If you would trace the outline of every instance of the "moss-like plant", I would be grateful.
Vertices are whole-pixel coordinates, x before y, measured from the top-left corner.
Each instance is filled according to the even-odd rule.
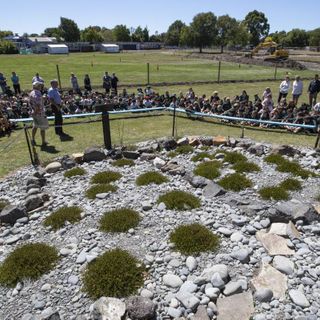
[[[171,151],[167,153],[167,155],[169,158],[173,158],[177,156],[178,154],[178,153],[174,151]]]
[[[271,154],[267,156],[264,159],[264,161],[268,163],[273,164],[279,165],[286,162],[287,161],[284,157],[279,154]]]
[[[64,173],[64,177],[69,178],[76,176],[81,176],[86,174],[86,170],[80,167],[75,167],[77,168],[73,168],[69,170],[68,170]]]
[[[126,146],[125,146],[124,150],[129,151],[135,151],[139,148],[135,145],[128,145]]]
[[[254,163],[245,161],[241,161],[236,163],[235,163],[232,168],[237,172],[239,173],[250,172],[256,172],[261,171],[260,167]]]
[[[214,159],[214,156],[206,152],[201,152],[195,155],[191,158],[191,161],[196,162],[207,158],[208,159]]]
[[[280,183],[279,187],[289,191],[294,191],[303,189],[300,181],[292,178],[289,178]]]
[[[235,164],[235,163],[247,161],[247,159],[243,154],[236,152],[223,151],[225,150],[221,151],[219,151],[215,154],[222,153],[225,155],[225,156],[223,160],[225,162],[227,162],[231,164]]]
[[[114,192],[117,190],[117,187],[110,184],[96,184],[98,185],[94,185],[87,190],[86,193],[86,197],[90,199],[95,199],[97,194],[103,193]]]
[[[107,184],[111,182],[113,182],[121,178],[122,176],[119,172],[109,171],[103,171],[105,172],[100,172],[94,175],[91,179],[91,183],[96,184]]]
[[[118,209],[110,211],[111,212],[106,212],[100,221],[100,230],[106,232],[125,232],[132,228],[134,228],[139,224],[140,218],[139,213],[131,209],[123,208],[122,209]]]
[[[112,165],[117,167],[132,166],[135,164],[133,160],[129,159],[121,158],[123,159],[118,159],[112,162]]]
[[[243,190],[252,186],[252,182],[247,178],[243,175],[238,173],[233,173],[235,174],[231,174],[224,177],[220,180],[219,179],[218,184],[224,188],[224,189],[229,190],[235,191],[239,191]]]
[[[155,171],[150,171],[140,175],[136,180],[136,184],[139,186],[152,184],[153,183],[159,185],[163,183],[165,183],[169,181],[169,179],[160,173]]]
[[[207,162],[200,163],[193,171],[195,175],[198,175],[204,177],[208,179],[214,179],[220,176],[220,173],[219,168],[221,167],[221,163],[217,161],[205,161]]]
[[[289,195],[286,189],[285,188],[277,187],[265,187],[261,189],[260,188],[259,193],[260,195],[263,199],[268,200],[287,200],[289,199]]]
[[[6,199],[0,199],[0,213],[3,209],[3,208],[10,204]]]
[[[43,243],[30,243],[17,248],[12,252],[9,255],[3,262],[0,267],[0,284],[5,286],[14,287],[17,283],[28,279],[35,280],[53,268],[58,259],[58,253],[56,249]]]
[[[206,145],[202,145],[200,148],[201,150],[206,151],[210,150],[212,148],[210,146]]]
[[[191,194],[183,191],[171,191],[159,197],[157,202],[160,203],[162,202],[165,203],[166,207],[169,209],[186,210],[200,207],[200,201],[198,198]]]
[[[89,263],[87,268],[84,274],[83,281],[84,284],[83,289],[92,299],[97,299],[103,296],[108,297],[113,297],[122,298],[136,293],[138,289],[143,285],[145,268],[144,265],[129,253],[120,249],[115,249],[105,253],[93,261]]]
[[[187,255],[198,254],[202,252],[209,251],[214,251],[218,249],[219,243],[219,236],[213,233],[208,229],[202,225],[195,223],[193,224],[180,226],[173,231],[170,235],[170,241],[174,243],[177,250],[183,254]]]
[[[50,226],[54,229],[52,230],[57,230],[63,227],[66,221],[67,221],[72,224],[73,224],[81,220],[81,215],[82,209],[78,207],[74,206],[70,207],[63,207],[54,212],[47,217],[44,221],[44,225],[46,226]]]
[[[320,202],[320,194],[318,194],[315,196],[315,200]]]
[[[194,150],[193,146],[189,145],[181,145],[183,146],[178,146],[175,151],[177,152],[175,153],[181,154],[185,154],[192,153]]]

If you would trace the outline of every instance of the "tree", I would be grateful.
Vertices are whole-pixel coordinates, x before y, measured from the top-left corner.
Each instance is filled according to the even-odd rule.
[[[216,16],[211,12],[206,13],[200,13],[196,15],[193,19],[192,23],[190,25],[191,33],[193,37],[192,41],[195,46],[199,48],[201,54],[203,47],[212,45],[216,37],[217,33],[216,25],[217,21]]]
[[[8,30],[9,31],[5,30],[1,31],[0,29],[0,39],[2,39],[7,36],[13,35],[13,32]]]
[[[193,31],[190,26],[184,26],[181,31],[180,35],[180,39],[179,41],[180,45],[185,46],[194,47],[195,45],[195,40],[194,42],[195,36],[193,32]]]
[[[61,36],[67,42],[76,42],[80,40],[80,31],[76,23],[72,20],[67,18],[61,17],[60,19],[60,23],[59,27]]]
[[[102,37],[104,42],[113,42],[115,41],[115,37],[112,30],[107,28],[103,27],[100,32],[100,33]]]
[[[141,26],[138,26],[134,31],[131,36],[131,40],[134,42],[143,42],[144,35],[143,32],[143,28],[142,30]]]
[[[171,24],[168,29],[166,34],[165,41],[166,45],[173,46],[179,46],[180,44],[180,38],[182,29],[186,26],[181,20],[177,20]]]
[[[248,44],[249,40],[249,34],[245,25],[242,20],[237,22],[238,24],[237,30],[234,35],[234,36],[229,42],[230,45],[239,45],[244,46]]]
[[[116,41],[130,41],[130,30],[124,25],[116,25],[113,30],[113,34],[115,38]]]
[[[288,32],[286,37],[283,40],[283,41],[286,46],[295,47],[303,47],[307,46],[309,42],[308,35],[306,31],[301,29],[292,29],[292,30]]]
[[[270,26],[268,23],[268,19],[265,17],[264,13],[263,13],[256,10],[249,12],[246,16],[244,21],[250,36],[250,43],[255,46],[259,44],[261,40],[269,34]]]
[[[275,32],[270,34],[269,36],[272,37],[273,41],[277,43],[282,45],[284,44],[284,40],[287,35],[286,31],[277,31]]]
[[[148,42],[149,40],[149,31],[147,27],[146,26],[143,30],[143,42]]]
[[[314,46],[319,47],[320,45],[320,28],[319,28],[312,30],[308,32],[309,41],[309,45],[312,46]]]
[[[14,44],[10,41],[4,40],[0,40],[0,54],[14,54],[19,53],[19,51]]]
[[[152,42],[165,42],[166,34],[167,33],[163,33],[159,34],[156,30],[155,34],[150,36],[149,41]]]
[[[81,40],[87,42],[96,43],[100,43],[104,40],[100,32],[101,32],[101,28],[99,27],[94,27],[90,26],[81,31]]]
[[[217,35],[218,43],[220,44],[221,48],[221,53],[223,53],[223,50],[224,46],[231,42],[235,37],[237,33],[239,25],[239,24],[236,19],[232,18],[228,15],[224,15],[217,18]]]

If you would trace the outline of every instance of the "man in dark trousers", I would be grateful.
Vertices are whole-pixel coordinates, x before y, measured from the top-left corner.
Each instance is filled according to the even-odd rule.
[[[116,76],[115,73],[113,73],[111,79],[111,87],[114,92],[115,95],[117,95],[117,84],[119,80]]]
[[[61,111],[62,103],[61,97],[59,92],[58,89],[58,81],[54,79],[50,82],[51,86],[51,87],[48,91],[48,96],[50,100],[52,110],[55,116],[55,133],[61,137],[59,138],[62,138],[67,135],[63,132],[62,126],[63,124],[63,119]]]
[[[319,76],[320,75],[316,74],[314,79],[310,82],[308,89],[309,97],[309,104],[311,107],[315,105],[317,101],[317,95],[320,91],[320,83]]]

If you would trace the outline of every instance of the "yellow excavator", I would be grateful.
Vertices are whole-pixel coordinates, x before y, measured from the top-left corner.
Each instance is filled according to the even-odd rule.
[[[271,37],[267,37],[264,41],[257,45],[251,52],[251,57],[257,55],[260,50],[266,49],[266,52],[267,56],[263,58],[266,61],[276,61],[287,60],[289,56],[289,54],[288,50],[283,49],[283,47],[275,42],[273,41]]]

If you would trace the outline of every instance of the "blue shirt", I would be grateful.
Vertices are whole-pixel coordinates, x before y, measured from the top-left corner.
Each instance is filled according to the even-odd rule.
[[[19,84],[19,77],[16,75],[15,75],[11,77],[12,83],[15,85]]]
[[[50,88],[48,91],[48,97],[53,100],[55,101],[53,102],[59,105],[61,105],[61,101],[62,102],[60,94],[57,88]]]

